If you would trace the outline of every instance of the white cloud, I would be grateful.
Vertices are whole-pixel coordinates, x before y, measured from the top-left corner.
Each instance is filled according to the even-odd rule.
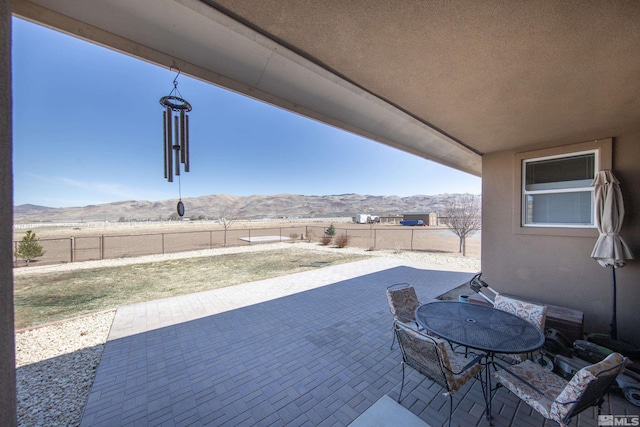
[[[118,200],[131,199],[135,199],[140,194],[139,190],[132,187],[126,186],[120,184],[103,182],[97,182],[81,181],[73,179],[61,177],[55,177],[54,179],[67,186],[91,192],[95,197],[100,199],[103,198],[113,199],[115,196]]]

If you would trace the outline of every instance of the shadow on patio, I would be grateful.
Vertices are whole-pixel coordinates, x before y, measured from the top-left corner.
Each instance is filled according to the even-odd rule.
[[[469,280],[470,274],[397,266],[244,307],[111,340],[106,345],[83,416],[82,426],[149,425],[191,425],[268,426],[272,425],[343,426],[349,424],[386,394],[396,400],[401,378],[400,353],[396,346],[390,351],[392,321],[384,290],[392,283],[408,282],[414,285],[421,301],[427,301]],[[448,401],[440,388],[412,371],[405,389],[407,393],[402,404],[432,426],[444,424],[448,415]],[[453,425],[486,425],[482,395],[479,383],[473,381],[454,396]],[[543,425],[543,419],[504,390],[500,390],[494,400],[494,425]],[[312,272],[271,279],[274,285],[305,279],[305,274],[326,275],[326,268]],[[612,395],[613,411],[605,404],[605,413],[630,413],[622,396]],[[579,425],[598,425],[594,410],[588,412],[579,420]],[[195,294],[189,297],[198,299],[203,295]]]

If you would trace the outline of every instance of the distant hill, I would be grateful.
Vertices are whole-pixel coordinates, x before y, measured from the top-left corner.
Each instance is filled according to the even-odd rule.
[[[400,215],[410,213],[439,212],[448,201],[459,198],[462,194],[444,194],[432,196],[418,195],[405,197],[350,194],[315,196],[290,194],[239,196],[221,194],[182,199],[185,206],[185,217],[213,219],[228,217],[247,219],[295,217],[300,218],[354,216],[359,213],[375,215]],[[175,213],[177,200],[167,200],[154,202],[129,200],[105,204],[66,208],[54,208],[27,204],[14,207],[14,223],[43,222],[132,221],[165,220]]]

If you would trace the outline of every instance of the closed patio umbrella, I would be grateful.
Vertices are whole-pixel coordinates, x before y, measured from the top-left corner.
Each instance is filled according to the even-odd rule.
[[[633,259],[633,254],[625,242],[619,235],[620,230],[622,226],[624,214],[624,204],[619,182],[610,170],[601,170],[597,175],[592,184],[595,188],[596,225],[599,231],[599,236],[591,255],[602,267],[609,267],[611,271],[613,294],[613,309],[610,327],[610,334],[612,339],[617,340],[616,297],[616,268],[623,267],[627,259]]]

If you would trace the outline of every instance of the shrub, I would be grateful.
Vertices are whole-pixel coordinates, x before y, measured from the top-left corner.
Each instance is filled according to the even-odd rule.
[[[309,244],[314,236],[314,234],[313,230],[309,229],[310,230],[307,230],[306,236],[305,236],[308,243],[309,241]]]
[[[345,234],[340,234],[342,235],[338,235],[335,239],[335,243],[338,248],[342,248],[346,247],[349,241],[349,237]]]
[[[326,234],[322,237],[321,242],[321,244],[324,246],[326,246],[330,244],[332,240],[332,236]]]
[[[330,224],[330,227],[326,230],[325,231],[325,235],[327,235],[331,237],[335,236],[336,232],[335,228],[333,224]]]
[[[295,242],[298,238],[298,234],[296,233],[290,233],[289,236],[290,240],[291,238],[292,243],[296,243]]]

